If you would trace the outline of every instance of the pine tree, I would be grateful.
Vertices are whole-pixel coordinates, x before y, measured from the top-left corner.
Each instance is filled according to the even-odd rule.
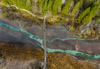
[[[1,0],[4,4],[8,5],[12,3],[8,0]]]
[[[44,4],[43,5],[42,11],[43,17],[46,13],[47,11],[48,0],[45,0]]]
[[[17,0],[9,0],[15,5],[17,5]]]
[[[62,2],[62,0],[55,0],[53,5],[52,10],[53,15],[56,15],[58,11],[58,6],[61,10]]]
[[[27,10],[31,10],[31,5],[32,7],[31,0],[27,0],[26,4],[26,8]]]
[[[69,11],[70,3],[74,0],[67,0],[66,4],[65,5],[62,10],[62,14],[68,15]]]
[[[9,2],[13,2],[11,3],[17,6],[21,9],[31,10],[31,1],[29,0],[9,0]]]
[[[52,8],[53,6],[54,0],[49,0],[47,8],[47,10],[52,12]]]
[[[81,13],[78,18],[78,21],[81,22],[84,17],[88,14],[89,14],[90,10],[90,7],[89,7]]]
[[[74,7],[72,11],[72,12],[73,17],[75,13],[79,10],[83,3],[83,0],[80,0]]]
[[[83,8],[85,9],[89,7],[91,7],[92,3],[93,3],[92,0],[90,0],[86,1],[88,0],[84,0]]]
[[[39,4],[44,4],[45,0],[39,0],[39,2],[38,0]]]
[[[27,0],[17,0],[17,5],[20,9],[24,9],[25,8],[26,10],[26,4]]]
[[[99,10],[99,6],[94,6],[91,10],[89,14],[90,15],[88,15],[83,19],[82,23],[86,24],[89,23],[90,19],[93,19],[91,18],[95,17],[96,14]]]

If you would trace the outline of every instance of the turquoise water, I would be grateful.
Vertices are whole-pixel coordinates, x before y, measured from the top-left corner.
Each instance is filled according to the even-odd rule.
[[[72,50],[65,50],[57,49],[53,49],[47,48],[47,52],[50,53],[54,52],[58,52],[70,54],[72,55],[81,57],[85,59],[99,59],[100,57],[99,53],[98,55],[91,55],[80,52]],[[43,43],[43,39],[41,39],[36,36],[31,34],[25,30],[21,28],[17,27],[13,27],[9,25],[5,24],[1,22],[0,21],[0,25],[15,31],[20,31],[27,35],[28,37],[37,41],[41,44],[40,46],[43,50],[44,48]],[[56,40],[66,41],[67,40],[80,40],[85,41],[83,40],[87,41],[89,40],[77,38],[67,38],[63,39],[57,38],[55,38],[49,41],[46,41],[50,43]],[[100,40],[98,39],[93,39],[96,40]]]

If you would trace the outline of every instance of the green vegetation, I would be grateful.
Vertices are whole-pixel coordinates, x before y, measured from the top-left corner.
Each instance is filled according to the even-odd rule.
[[[62,10],[62,14],[64,14],[68,15],[69,11],[70,3],[74,0],[67,0],[66,4],[65,5]]]
[[[42,17],[47,13],[47,15],[49,18],[48,17],[47,22],[46,24],[50,26],[53,24],[56,25],[65,25],[70,27],[70,31],[71,30],[77,29],[79,31],[77,32],[81,32],[79,30],[80,26],[86,26],[90,21],[90,20],[98,24],[100,23],[100,1],[98,0],[67,0],[65,4],[62,4],[62,0],[2,0],[3,3],[7,5],[14,5],[18,7],[19,9],[23,9],[27,10],[30,15],[29,11],[30,12],[35,16],[39,17],[41,18],[39,19],[44,19],[40,17]],[[84,32],[82,36],[83,38],[86,34],[84,36]],[[92,30],[88,30],[87,32],[91,31]],[[3,14],[4,16],[6,15],[4,14]],[[92,31],[91,33],[93,34]]]
[[[53,15],[57,14],[58,9],[61,9],[62,4],[62,0],[55,0],[54,2],[52,11]]]
[[[85,24],[89,23],[90,20],[95,17],[98,12],[100,13],[100,1],[96,0],[87,0],[89,1],[85,0],[67,0],[67,1],[63,6],[62,1],[63,0],[36,0],[38,1],[32,0],[2,0],[3,3],[7,5],[14,5],[21,9],[25,9],[31,12],[31,11],[34,12],[34,10],[37,14],[37,11],[40,15],[41,13],[43,17],[46,13],[48,11],[53,14],[54,17],[57,13],[57,15],[62,14],[60,17],[62,18],[62,15],[69,16],[71,17],[67,18],[68,19],[72,19],[69,21],[73,21],[73,23],[77,23],[76,22],[81,24]],[[33,11],[32,9],[32,6],[35,7],[36,7]],[[69,8],[70,10],[70,5],[71,7],[73,4],[73,8],[72,6],[70,11]],[[39,8],[41,11],[42,12],[39,12]],[[71,3],[74,2],[74,4]],[[32,5],[33,4],[34,4],[36,5]],[[70,15],[68,14],[71,13]],[[43,9],[40,9],[41,8]]]
[[[91,10],[89,14],[90,15],[88,15],[83,19],[82,23],[86,24],[89,23],[90,20],[94,17],[95,17],[96,14],[99,10],[99,6],[94,6]]]
[[[43,17],[46,13],[47,9],[48,0],[45,0],[42,10]]]
[[[87,24],[90,20],[91,18],[95,17],[95,16],[98,12],[100,9],[99,10],[100,6],[100,4],[99,6],[100,1],[96,0],[88,0],[90,1],[82,0],[66,0],[68,1],[64,4],[66,5],[62,5],[62,0],[37,0],[37,3],[39,3],[34,6],[38,6],[39,9],[39,6],[41,6],[42,10],[42,13],[40,13],[44,16],[48,10],[50,12],[54,15],[59,14],[67,15],[66,16],[70,13],[69,12],[71,12],[71,15],[69,15],[73,18],[71,19],[75,19],[74,21],[77,20],[79,24],[80,23]],[[33,0],[2,0],[3,3],[7,5],[15,5],[19,8],[21,9],[25,9],[29,11],[33,10],[32,9],[32,5],[33,7],[32,2],[34,5],[35,1]],[[76,1],[74,2],[74,6],[71,11],[69,11],[70,6],[72,5],[72,1]],[[78,17],[75,17],[76,13],[78,14]],[[57,13],[60,12],[62,13]],[[40,3],[41,5],[39,5]]]
[[[47,8],[47,10],[52,12],[52,9],[54,0],[49,0]]]
[[[31,0],[2,0],[3,3],[7,5],[13,5],[13,4],[17,6],[21,9],[31,10]]]
[[[89,14],[90,10],[90,7],[88,8],[82,12],[78,18],[78,21],[81,22],[84,17],[88,14]]]
[[[74,14],[79,10],[83,3],[83,0],[80,0],[74,7],[72,11],[72,15],[76,15]]]
[[[9,3],[9,1],[7,0],[1,0],[4,4],[8,5]]]

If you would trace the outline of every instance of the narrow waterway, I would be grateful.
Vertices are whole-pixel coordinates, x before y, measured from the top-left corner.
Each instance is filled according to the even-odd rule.
[[[72,50],[65,50],[57,49],[53,49],[47,48],[47,51],[48,53],[53,52],[58,52],[70,54],[75,56],[79,56],[84,58],[87,59],[99,59],[100,57],[100,55],[91,55],[80,52]],[[33,35],[28,32],[27,31],[23,29],[18,27],[14,27],[1,22],[0,21],[0,25],[9,29],[16,31],[20,31],[27,35],[28,37],[36,41],[38,41],[41,45],[39,46],[43,49],[44,48],[43,45],[43,39],[38,38],[36,35]],[[64,41],[69,40],[76,40],[87,41],[89,41],[85,39],[73,38],[67,38],[63,39],[59,38],[55,38],[49,41],[47,41],[47,43],[51,43],[55,41],[56,40]],[[93,39],[96,40],[100,40],[98,39]]]

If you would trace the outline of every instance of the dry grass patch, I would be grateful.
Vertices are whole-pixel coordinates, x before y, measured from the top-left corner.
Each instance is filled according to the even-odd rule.
[[[40,49],[35,48],[30,45],[26,45],[14,44],[0,43],[0,53],[2,53],[2,56],[0,56],[6,59],[10,58],[14,59],[23,60],[25,61],[37,59],[39,61],[43,61],[44,59],[44,54],[42,50]],[[48,69],[94,69],[96,68],[92,65],[87,63],[89,62],[86,60],[79,60],[73,56],[67,54],[61,53],[48,53],[47,56],[47,65]]]

